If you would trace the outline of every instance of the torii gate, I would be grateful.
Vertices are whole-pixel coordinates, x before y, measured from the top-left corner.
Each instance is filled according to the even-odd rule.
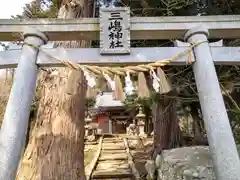
[[[202,43],[194,48],[195,61],[193,68],[203,115],[217,179],[220,180],[240,180],[240,162],[220,88],[214,65],[215,64],[236,65],[240,65],[240,48],[234,47],[211,47],[207,40],[213,38],[222,38],[235,39],[240,38],[240,16],[206,16],[201,17],[135,17],[131,18],[130,23],[131,39],[183,39],[190,43]],[[84,19],[69,20],[49,19],[27,20],[0,20],[0,41],[12,41],[18,39],[13,33],[20,33],[24,32],[24,42],[26,43],[21,50],[0,53],[0,68],[8,68],[17,67],[13,85],[10,95],[1,129],[0,144],[0,180],[14,180],[26,137],[30,108],[34,94],[36,85],[37,71],[38,67],[63,67],[62,63],[48,57],[34,47],[46,44],[48,40],[52,41],[71,40],[94,40],[99,39],[100,30],[98,19],[90,18]],[[60,57],[63,59],[70,59],[76,63],[85,64],[104,65],[123,64],[140,64],[152,62],[161,59],[170,58],[176,54],[186,49],[187,47],[159,47],[157,48],[132,48],[130,55],[104,56],[100,55],[98,48],[72,49],[65,49],[64,54],[58,49],[45,49],[46,52],[54,57]],[[185,64],[184,56],[170,63],[172,65],[181,65]],[[139,58],[139,54],[146,58],[143,59]],[[25,27],[30,27],[30,29],[25,29]],[[29,46],[30,43],[35,46]]]

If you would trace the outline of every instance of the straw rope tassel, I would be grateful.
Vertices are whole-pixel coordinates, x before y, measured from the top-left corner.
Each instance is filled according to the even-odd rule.
[[[83,67],[84,68],[81,68],[84,74],[85,78],[87,82],[87,86],[88,84],[87,89],[86,96],[88,99],[95,98],[97,94],[97,89],[95,88],[96,84],[96,80],[95,77],[91,76],[89,72]]]
[[[144,73],[143,72],[139,72],[138,75],[138,85],[137,89],[138,97],[141,98],[146,98],[150,97],[150,92],[148,87],[146,78]]]
[[[114,76],[115,86],[115,90],[113,92],[113,99],[116,100],[124,101],[125,99],[125,95],[123,89],[122,83],[120,78],[119,75],[115,74]]]
[[[172,88],[169,81],[168,81],[166,76],[163,70],[161,69],[163,68],[158,67],[157,70],[157,76],[158,76],[160,80],[159,85],[160,85],[159,89],[159,93],[162,94],[164,94],[169,92],[173,89]]]

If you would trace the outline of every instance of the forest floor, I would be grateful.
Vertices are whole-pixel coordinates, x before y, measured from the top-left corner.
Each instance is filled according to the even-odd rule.
[[[153,138],[146,138],[142,140],[142,144],[140,143],[139,142],[137,146],[134,145],[138,142],[134,142],[134,140],[130,140],[129,138],[129,144],[131,151],[132,157],[133,155],[135,165],[138,171],[139,171],[140,177],[142,177],[144,180],[147,173],[147,172],[145,168],[146,161],[148,160],[151,155],[153,146]],[[132,142],[132,146],[131,144]]]

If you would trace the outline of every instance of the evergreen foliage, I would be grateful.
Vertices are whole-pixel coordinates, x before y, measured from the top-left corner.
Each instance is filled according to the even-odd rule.
[[[55,18],[57,17],[57,13],[58,9],[57,10],[58,0],[35,0],[30,3],[28,3],[25,5],[23,13],[19,15],[13,16],[12,17],[12,18],[17,19],[37,18]]]

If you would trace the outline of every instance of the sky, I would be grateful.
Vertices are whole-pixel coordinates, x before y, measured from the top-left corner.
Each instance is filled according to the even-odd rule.
[[[11,15],[14,15],[21,14],[22,10],[23,11],[22,7],[23,8],[25,4],[30,2],[33,0],[0,0],[1,4],[0,9],[0,19],[7,19],[11,17]]]
[[[31,2],[33,0],[0,0],[0,19],[10,19],[12,15],[14,15],[21,14],[23,10],[24,5],[27,3]],[[0,70],[0,76],[2,76],[3,72],[3,70]],[[1,52],[3,50],[1,46],[0,49]]]
[[[3,4],[1,5],[0,6],[0,19],[10,19],[12,15],[22,14],[21,13],[23,12],[23,8],[25,4],[30,2],[33,0],[0,0],[0,4]],[[0,51],[4,50],[3,49],[0,45]]]

